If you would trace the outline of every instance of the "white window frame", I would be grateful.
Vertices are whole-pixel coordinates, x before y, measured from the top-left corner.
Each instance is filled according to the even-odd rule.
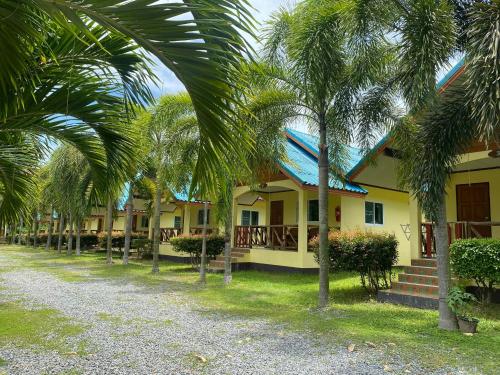
[[[386,221],[385,218],[385,206],[384,202],[379,201],[367,200],[365,202],[364,217],[364,221],[366,226],[369,226],[380,227],[384,226]],[[372,223],[367,223],[366,220],[366,203],[370,203],[373,204],[373,218],[374,222]],[[379,204],[382,205],[382,223],[375,223],[375,204]]]

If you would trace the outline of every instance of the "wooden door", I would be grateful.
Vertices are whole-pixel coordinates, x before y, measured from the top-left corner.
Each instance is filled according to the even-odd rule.
[[[98,224],[97,231],[100,232],[103,230],[103,218],[98,218]]]
[[[457,200],[457,221],[462,221],[485,222],[491,221],[490,210],[490,206],[489,183],[479,183],[459,185],[456,186]],[[481,225],[476,225],[471,227],[471,233],[472,237],[491,237],[491,226]]]
[[[284,233],[283,223],[284,219],[284,206],[283,199],[279,201],[271,201],[270,209],[271,209],[270,217],[271,233],[271,242],[272,246],[279,246],[281,245]]]
[[[137,230],[137,220],[138,216],[137,215],[133,215],[132,218],[132,232],[136,232]]]

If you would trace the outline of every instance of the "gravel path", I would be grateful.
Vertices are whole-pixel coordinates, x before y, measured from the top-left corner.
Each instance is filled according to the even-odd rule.
[[[86,327],[85,332],[68,340],[68,345],[76,351],[79,342],[84,341],[88,355],[66,355],[51,351],[10,347],[0,348],[0,357],[7,361],[7,366],[2,368],[10,374],[264,374],[365,374],[399,373],[426,374],[416,363],[406,364],[397,358],[388,358],[382,353],[374,349],[366,348],[351,353],[345,348],[322,342],[309,334],[289,333],[279,326],[265,321],[225,316],[205,311],[185,296],[168,289],[168,285],[161,288],[145,287],[101,279],[82,282],[65,282],[48,273],[27,269],[20,269],[0,274],[0,302],[19,300],[29,309],[53,308]],[[0,254],[0,261],[2,265],[14,260]]]

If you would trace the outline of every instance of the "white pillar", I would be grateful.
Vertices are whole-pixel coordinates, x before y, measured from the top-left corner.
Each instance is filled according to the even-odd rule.
[[[304,265],[307,254],[308,246],[308,235],[307,200],[307,192],[303,190],[297,191],[298,195],[298,246],[299,258],[301,258]]]
[[[191,215],[190,206],[187,204],[185,204],[183,208],[183,235],[187,236],[188,235],[190,234],[190,229]]]
[[[410,259],[417,259],[421,257],[421,232],[422,214],[417,199],[410,195],[410,200],[409,204],[410,212]]]

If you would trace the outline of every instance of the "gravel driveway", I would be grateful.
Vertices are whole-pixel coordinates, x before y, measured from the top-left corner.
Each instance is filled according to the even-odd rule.
[[[76,350],[79,342],[84,341],[88,355],[68,355],[42,350],[7,347],[0,348],[0,357],[7,361],[7,366],[1,368],[10,374],[266,374],[364,374],[401,373],[423,374],[427,372],[414,363],[403,363],[397,358],[389,358],[375,349],[365,348],[350,353],[346,347],[320,341],[311,334],[289,333],[280,326],[261,320],[229,317],[203,310],[185,295],[169,290],[168,285],[161,287],[148,287],[102,279],[79,282],[66,282],[48,273],[28,268],[0,274],[0,301],[18,300],[30,309],[53,308],[85,327],[85,332],[69,339],[68,345]],[[12,260],[1,254],[0,261],[4,265]]]

